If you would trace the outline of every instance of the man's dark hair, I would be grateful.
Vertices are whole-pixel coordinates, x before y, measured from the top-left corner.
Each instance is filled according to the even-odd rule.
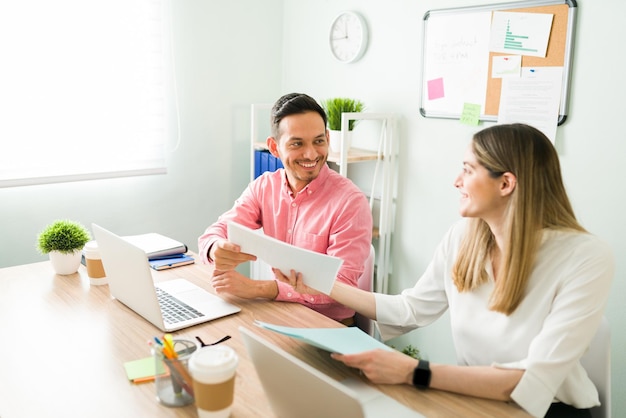
[[[316,112],[321,116],[324,122],[325,127],[327,123],[327,117],[325,112],[316,100],[306,94],[296,93],[289,93],[279,98],[272,107],[271,116],[271,127],[272,135],[278,142],[279,138],[279,125],[282,119],[290,115],[311,112]]]

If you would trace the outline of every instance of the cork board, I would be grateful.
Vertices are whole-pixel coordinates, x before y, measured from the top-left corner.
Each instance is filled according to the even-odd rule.
[[[552,14],[553,18],[545,57],[522,56],[522,67],[563,66],[562,90],[558,124],[562,124],[567,116],[567,103],[569,94],[576,12],[576,3],[572,0],[532,0],[511,3],[433,10],[427,12],[424,16],[424,29],[422,59],[422,88],[420,114],[425,117],[460,118],[464,103],[475,103],[481,105],[481,120],[496,121],[500,102],[500,97],[502,78],[491,78],[491,63],[494,56],[507,54],[490,52],[488,47],[492,12],[497,11]]]

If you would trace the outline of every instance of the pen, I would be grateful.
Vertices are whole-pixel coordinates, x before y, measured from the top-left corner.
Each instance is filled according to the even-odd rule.
[[[169,359],[175,359],[178,357],[176,352],[174,348],[172,336],[171,334],[165,334],[164,337],[164,348],[163,350],[166,355]]]
[[[147,377],[142,377],[133,379],[133,383],[136,383],[134,384],[149,382],[155,380],[155,376],[145,376]]]

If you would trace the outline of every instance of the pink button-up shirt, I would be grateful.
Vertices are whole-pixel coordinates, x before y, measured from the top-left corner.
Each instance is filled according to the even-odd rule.
[[[317,177],[295,196],[289,187],[284,169],[265,173],[249,185],[230,210],[220,216],[216,223],[208,227],[198,241],[201,262],[209,263],[208,252],[212,244],[219,239],[227,239],[227,222],[232,221],[253,229],[263,228],[265,234],[292,245],[340,258],[344,261],[338,273],[337,280],[355,286],[364,269],[364,264],[369,254],[372,234],[372,216],[365,194],[346,178],[324,165]],[[336,320],[340,320],[353,316],[354,311],[336,302],[326,295],[311,295],[298,293],[286,283],[277,282],[279,291],[276,300],[298,302]]]

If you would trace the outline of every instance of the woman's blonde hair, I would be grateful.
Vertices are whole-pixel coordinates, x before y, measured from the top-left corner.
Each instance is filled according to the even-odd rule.
[[[522,124],[508,124],[489,127],[475,134],[472,141],[472,150],[480,164],[485,167],[493,178],[497,178],[508,172],[516,176],[516,185],[507,206],[505,217],[505,247],[501,255],[498,272],[494,272],[497,278],[490,302],[489,309],[509,315],[515,310],[523,298],[530,273],[541,242],[543,228],[568,229],[586,232],[576,219],[563,183],[558,155],[553,145],[543,133],[533,127]],[[460,292],[474,290],[488,280],[486,269],[490,253],[496,241],[487,223],[478,217],[470,220],[452,271],[453,281]]]

